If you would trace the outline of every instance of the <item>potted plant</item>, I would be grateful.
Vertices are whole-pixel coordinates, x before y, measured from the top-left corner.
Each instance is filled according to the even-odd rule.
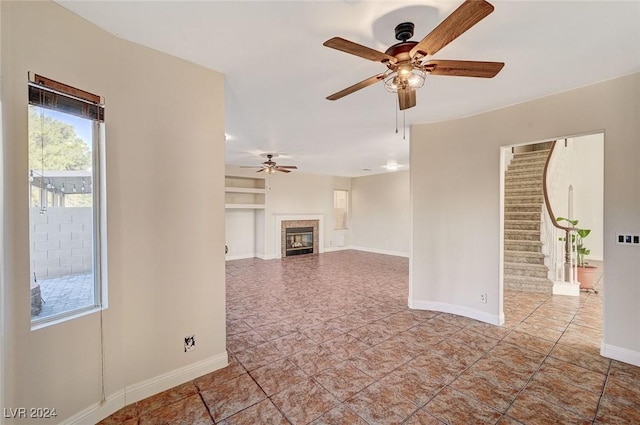
[[[580,284],[580,289],[589,290],[594,290],[594,286],[598,273],[597,267],[588,264],[585,257],[590,254],[590,250],[584,246],[583,240],[591,233],[591,229],[584,229],[576,227],[579,221],[561,217],[555,219],[559,222],[564,221],[570,224],[574,231],[571,236],[572,246],[575,248],[577,256],[577,279]],[[560,240],[565,241],[564,236]]]

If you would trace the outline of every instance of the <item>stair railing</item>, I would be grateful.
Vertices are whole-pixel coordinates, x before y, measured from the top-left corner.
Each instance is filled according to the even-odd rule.
[[[574,279],[572,263],[572,253],[571,234],[574,230],[573,228],[560,225],[556,219],[556,215],[554,214],[550,203],[550,199],[547,184],[548,179],[549,165],[553,156],[557,141],[553,141],[551,146],[550,151],[545,163],[543,174],[543,187],[544,203],[546,207],[546,212],[549,218],[549,222],[556,228],[564,232],[564,281],[567,282],[573,283]],[[552,255],[556,255],[554,251]]]

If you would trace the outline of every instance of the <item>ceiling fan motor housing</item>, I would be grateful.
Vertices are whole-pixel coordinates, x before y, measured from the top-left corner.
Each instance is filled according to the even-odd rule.
[[[395,28],[395,38],[400,41],[404,42],[408,40],[413,37],[414,31],[414,24],[410,22],[399,23]]]

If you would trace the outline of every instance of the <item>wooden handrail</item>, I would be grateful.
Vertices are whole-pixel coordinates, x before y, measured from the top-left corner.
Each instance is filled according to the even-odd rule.
[[[555,148],[557,141],[553,140],[550,151],[545,163],[543,174],[543,192],[545,204],[547,211],[549,215],[552,220],[552,224],[557,228],[566,231],[570,231],[575,230],[570,227],[566,227],[561,225],[557,222],[556,217],[552,210],[550,203],[549,196],[547,188],[547,176],[549,164]]]
[[[545,163],[543,174],[543,192],[545,205],[553,226],[564,231],[565,235],[565,281],[573,282],[573,278],[571,275],[571,252],[572,248],[571,241],[571,232],[575,230],[573,227],[567,227],[559,224],[553,211],[550,202],[547,187],[547,176],[549,164],[557,142],[555,139],[552,143],[550,151]]]

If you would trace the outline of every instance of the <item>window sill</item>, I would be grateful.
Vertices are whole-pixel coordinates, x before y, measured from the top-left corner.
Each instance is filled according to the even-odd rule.
[[[107,306],[99,307],[101,306],[93,306],[67,313],[62,313],[57,315],[53,315],[49,317],[35,320],[31,322],[31,331],[39,330],[50,326],[59,324],[67,321],[86,316],[90,315],[94,313],[99,312],[108,308]]]

